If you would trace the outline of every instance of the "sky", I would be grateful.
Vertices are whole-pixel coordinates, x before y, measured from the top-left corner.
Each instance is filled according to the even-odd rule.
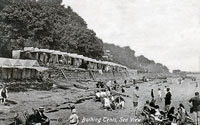
[[[63,4],[66,6],[69,6],[85,20],[88,25],[88,29],[92,29],[96,32],[97,36],[103,40],[103,42],[116,44],[122,47],[125,46],[130,46],[136,53],[136,55],[143,55],[150,59],[152,59],[167,66],[171,71],[175,69],[180,69],[184,71],[200,71],[200,0],[63,0]]]

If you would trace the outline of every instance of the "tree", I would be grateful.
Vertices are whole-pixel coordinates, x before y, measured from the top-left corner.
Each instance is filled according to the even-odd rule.
[[[3,38],[1,40],[0,48],[6,47],[7,52],[10,53],[14,49],[21,49],[26,46],[31,46],[35,47],[51,49],[64,51],[76,53],[95,58],[100,58],[103,54],[103,41],[96,37],[94,31],[88,29],[85,21],[69,7],[67,8],[61,5],[57,4],[43,4],[39,2],[21,2],[19,3],[14,3],[5,7],[0,13],[0,22],[1,20],[0,28],[2,29],[2,33]],[[8,56],[11,54],[9,54],[4,56]]]

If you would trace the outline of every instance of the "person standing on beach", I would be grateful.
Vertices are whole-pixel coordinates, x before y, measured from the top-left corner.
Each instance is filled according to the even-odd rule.
[[[153,100],[154,98],[154,93],[152,88],[151,90],[151,96]]]
[[[164,95],[168,94],[167,93],[167,86],[165,86],[164,89]]]
[[[162,95],[161,90],[162,89],[158,88],[158,100],[161,100],[162,102]]]
[[[0,94],[2,95],[0,95],[2,98],[1,103],[5,103],[8,96],[8,94],[6,93],[8,93],[7,89],[5,85],[2,86],[4,87],[0,90]]]
[[[140,87],[136,86],[133,92],[133,105],[135,112],[134,110],[134,115],[136,113],[138,104],[139,96],[139,88]]]
[[[171,102],[171,95],[172,97],[170,90],[170,88],[167,88],[167,93],[165,97],[165,111],[169,111],[169,109]]]
[[[200,117],[199,119],[200,115],[200,103],[199,92],[195,92],[195,97],[191,98],[189,101],[190,104],[189,104],[191,108],[190,111],[190,113],[193,113],[193,119],[196,124],[197,122],[197,125],[200,124]]]
[[[124,84],[126,85],[127,84],[127,80],[124,80]]]
[[[133,79],[132,81],[134,86],[137,84],[136,79]]]
[[[198,86],[198,82],[196,80],[196,89]]]

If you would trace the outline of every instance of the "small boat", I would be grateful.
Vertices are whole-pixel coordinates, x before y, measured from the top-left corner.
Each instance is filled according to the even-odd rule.
[[[88,90],[90,88],[77,82],[73,82],[73,85],[77,88],[84,89]]]
[[[74,87],[74,85],[68,81],[56,80],[58,81],[54,80],[54,84],[55,84],[57,88],[65,89],[69,89],[73,87]]]
[[[82,89],[88,89],[90,88],[86,86],[81,84],[81,83],[69,81],[63,80],[56,80],[58,81],[54,80],[54,84],[55,84],[57,88],[65,89],[69,89],[74,87]]]

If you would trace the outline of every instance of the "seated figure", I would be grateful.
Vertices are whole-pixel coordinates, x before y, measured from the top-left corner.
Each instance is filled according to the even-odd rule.
[[[125,106],[125,100],[120,96],[119,96],[115,99],[116,105],[116,107],[120,109],[124,109],[125,108],[124,104]]]
[[[40,115],[38,110],[36,109],[35,109],[33,114],[29,115],[26,121],[26,125],[32,125],[39,124],[40,123],[39,118],[40,120]]]

